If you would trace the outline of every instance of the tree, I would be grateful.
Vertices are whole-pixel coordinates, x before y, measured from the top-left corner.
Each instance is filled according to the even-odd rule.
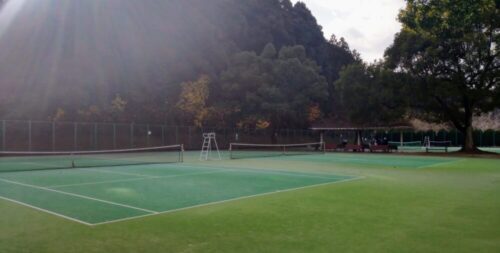
[[[400,123],[406,116],[408,109],[408,94],[407,85],[408,79],[406,75],[402,73],[396,73],[386,67],[380,62],[369,65],[362,63],[352,64],[342,70],[339,80],[335,83],[339,96],[340,103],[344,108],[348,108],[347,113],[350,121],[359,124],[384,125],[389,125],[393,123]]]
[[[385,55],[388,66],[398,72],[406,73],[412,76],[416,82],[411,86],[413,99],[412,104],[413,112],[417,115],[436,122],[446,121],[450,122],[460,131],[464,134],[464,151],[471,152],[476,150],[473,138],[472,120],[474,115],[491,111],[500,104],[500,2],[493,0],[454,0],[408,0],[406,7],[399,15],[399,19],[403,26],[402,30],[398,33],[392,46],[387,49]]]
[[[220,101],[218,106],[236,108],[233,114],[233,124],[255,128],[264,126],[272,128],[273,132],[283,128],[300,127],[306,127],[312,122],[308,120],[316,120],[321,113],[320,108],[316,106],[323,103],[327,100],[327,84],[324,77],[319,74],[320,68],[315,62],[307,58],[305,50],[303,46],[282,47],[277,54],[274,45],[268,44],[260,55],[250,52],[244,52],[234,56],[227,70],[222,74],[221,83],[223,97]]]
[[[209,94],[209,85],[210,81],[209,77],[204,75],[200,77],[197,81],[191,82],[185,82],[181,84],[182,88],[182,92],[176,107],[187,116],[189,123],[196,125],[194,126],[202,127],[204,122],[206,121],[209,116],[210,112],[210,108],[207,107],[207,101]]]

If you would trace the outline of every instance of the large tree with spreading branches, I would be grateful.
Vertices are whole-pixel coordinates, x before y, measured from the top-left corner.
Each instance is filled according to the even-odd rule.
[[[402,10],[399,16],[399,20],[402,24],[402,29],[397,35],[392,46],[386,50],[386,65],[395,71],[411,75],[415,81],[411,83],[411,110],[415,116],[422,117],[435,122],[450,122],[460,131],[464,134],[464,151],[471,152],[477,150],[474,143],[472,121],[474,115],[491,111],[500,106],[500,0],[407,0],[406,8]]]

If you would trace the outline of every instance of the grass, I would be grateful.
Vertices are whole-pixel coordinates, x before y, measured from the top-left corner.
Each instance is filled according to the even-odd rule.
[[[500,159],[418,157],[381,155],[328,154],[320,159],[313,159],[307,156],[299,157],[214,161],[203,165],[252,168],[281,169],[358,176],[363,176],[362,180],[327,185],[245,199],[110,224],[89,227],[7,201],[0,200],[0,252],[177,252],[500,252]],[[191,154],[185,159],[192,164],[196,164],[196,154]]]

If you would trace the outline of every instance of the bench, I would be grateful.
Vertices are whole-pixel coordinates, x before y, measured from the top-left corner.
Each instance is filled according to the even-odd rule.
[[[389,145],[374,145],[370,146],[370,152],[390,152],[390,148]]]
[[[362,145],[350,144],[346,144],[344,148],[345,151],[362,152],[363,150],[363,149]]]
[[[336,144],[327,144],[329,143],[325,144],[325,150],[328,151],[336,151],[338,149],[338,145]]]

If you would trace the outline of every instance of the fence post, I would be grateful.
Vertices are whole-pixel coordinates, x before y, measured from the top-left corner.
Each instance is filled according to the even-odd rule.
[[[149,135],[150,131],[150,127],[148,123],[146,126],[146,146],[149,147],[150,145],[150,137]]]
[[[131,123],[130,128],[130,147],[133,148],[134,146],[134,123]]]
[[[191,127],[188,127],[188,148],[192,147],[191,146]]]
[[[77,122],[74,122],[74,139],[73,148],[75,152],[77,149],[77,140],[78,142],[77,138],[78,124]]]
[[[32,122],[30,119],[28,122],[28,150],[31,151],[32,151]]]
[[[93,138],[94,150],[97,150],[98,148],[97,133],[98,129],[98,125],[99,124],[95,123],[94,124]]]
[[[179,144],[179,128],[177,125],[175,128],[175,144]]]
[[[116,123],[113,123],[113,149],[114,149],[118,148],[116,146]]]
[[[52,124],[52,151],[55,151],[55,121],[53,121]]]
[[[166,145],[165,140],[165,135],[164,130],[165,132],[165,127],[163,124],[161,127],[162,131],[161,129],[162,132],[161,137],[162,135],[162,146],[165,146]]]
[[[2,151],[5,151],[6,149],[6,139],[5,141],[6,135],[6,121],[4,120],[2,120]]]

